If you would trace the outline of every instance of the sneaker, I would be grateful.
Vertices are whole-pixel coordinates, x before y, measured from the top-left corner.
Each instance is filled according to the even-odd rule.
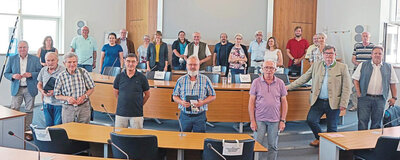
[[[357,111],[357,106],[354,106],[349,109],[347,109],[351,112]]]
[[[315,140],[310,143],[311,146],[318,147],[320,142],[318,139]]]

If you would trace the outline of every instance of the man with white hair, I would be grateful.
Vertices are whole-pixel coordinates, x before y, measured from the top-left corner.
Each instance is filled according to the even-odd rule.
[[[206,62],[211,59],[211,53],[209,48],[207,44],[203,42],[200,42],[201,36],[199,32],[194,32],[193,35],[193,42],[189,43],[185,49],[184,56],[186,61],[187,57],[189,57],[193,55],[197,57],[198,57],[200,65],[200,70],[205,70],[206,68]]]
[[[184,132],[205,132],[206,126],[206,113],[205,113],[208,109],[208,104],[216,99],[216,93],[213,87],[210,79],[206,76],[199,73],[200,61],[197,56],[191,55],[187,60],[187,72],[189,73],[181,77],[177,80],[176,85],[172,93],[174,102],[178,103],[178,108],[181,110],[179,119],[181,123],[181,130]]]
[[[248,51],[250,59],[251,59],[250,66],[255,67],[261,67],[263,63],[264,59],[265,51],[266,51],[267,41],[264,41],[263,38],[263,32],[260,30],[259,30],[255,32],[255,37],[256,39],[250,43]]]
[[[81,67],[85,69],[90,72],[92,72],[92,70],[96,68],[97,48],[97,44],[95,39],[91,36],[89,36],[89,26],[85,26],[81,28],[81,35],[74,37],[72,41],[70,46],[71,48],[71,52],[75,52],[79,58],[78,65],[78,67]]]
[[[268,60],[263,63],[263,76],[256,79],[253,82],[250,89],[250,95],[248,109],[249,109],[250,123],[251,129],[255,132],[254,137],[257,141],[265,147],[268,148],[268,152],[260,156],[260,159],[276,160],[277,156],[278,147],[277,149],[278,139],[278,132],[284,130],[285,126],[288,105],[286,97],[287,93],[284,82],[280,79],[274,76],[276,69],[276,62],[274,61]],[[267,137],[265,140],[265,133],[267,133]]]
[[[46,62],[46,66],[42,68],[37,78],[38,82],[37,88],[43,96],[43,108],[46,125],[46,126],[50,126],[57,125],[62,123],[61,116],[62,106],[62,102],[56,99],[53,93],[54,93],[54,89],[55,81],[59,74],[65,70],[64,66],[58,64],[59,59],[58,58],[58,54],[54,52],[50,52],[46,54],[45,58]]]
[[[135,49],[134,44],[131,40],[127,38],[127,30],[125,29],[121,29],[120,32],[120,36],[117,40],[116,43],[120,45],[121,45],[121,46],[123,50],[123,57],[126,58],[129,53],[135,53]]]

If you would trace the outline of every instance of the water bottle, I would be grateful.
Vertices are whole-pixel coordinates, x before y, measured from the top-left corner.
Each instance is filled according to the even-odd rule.
[[[228,74],[228,84],[231,84],[232,78],[231,69]]]

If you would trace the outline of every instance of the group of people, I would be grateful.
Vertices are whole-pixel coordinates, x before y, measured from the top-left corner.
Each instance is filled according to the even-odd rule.
[[[346,64],[336,61],[336,48],[325,43],[327,36],[323,33],[316,34],[313,38],[314,44],[309,46],[307,40],[302,38],[302,27],[296,27],[294,31],[295,37],[289,40],[286,47],[287,55],[290,60],[288,66],[299,65],[304,59],[308,59],[312,64],[309,70],[292,83],[286,86],[282,80],[274,76],[278,66],[283,66],[282,51],[278,49],[277,41],[273,36],[264,42],[262,31],[257,31],[248,49],[242,43],[243,36],[239,33],[234,36],[235,43],[230,43],[226,33],[220,34],[220,42],[216,44],[212,55],[206,43],[200,41],[202,35],[198,32],[193,33],[193,42],[189,42],[185,37],[185,31],[178,32],[178,39],[172,44],[173,54],[172,66],[174,70],[187,70],[187,74],[179,78],[171,96],[180,110],[181,130],[187,132],[206,132],[206,113],[209,103],[216,99],[216,93],[209,78],[198,71],[206,69],[205,63],[212,58],[212,65],[228,66],[233,74],[244,73],[244,69],[248,66],[260,67],[264,74],[253,81],[251,85],[248,109],[250,117],[250,127],[255,133],[255,139],[270,150],[267,154],[268,159],[276,159],[277,151],[278,133],[284,130],[285,126],[288,104],[286,97],[290,92],[286,91],[298,87],[312,79],[310,109],[306,120],[316,138],[310,145],[318,146],[321,129],[319,122],[322,115],[327,114],[327,132],[336,132],[340,111],[345,110],[349,104],[350,95],[352,94],[351,104],[358,108],[358,130],[369,129],[368,124],[371,119],[371,129],[380,128],[386,101],[393,106],[397,98],[396,84],[398,80],[393,67],[383,61],[384,48],[376,46],[369,42],[370,36],[368,32],[361,33],[363,42],[355,44],[352,63],[356,66],[351,77]],[[89,73],[96,67],[96,42],[89,34],[89,29],[86,25],[82,30],[82,35],[76,36],[71,43],[71,52],[64,55],[63,65],[58,64],[58,51],[53,46],[53,41],[51,37],[46,37],[36,57],[28,54],[29,47],[27,41],[19,41],[18,46],[18,54],[10,57],[6,67],[4,76],[11,81],[12,109],[18,110],[25,100],[25,109],[28,114],[26,124],[31,124],[33,106],[35,97],[39,91],[42,95],[45,117],[47,126],[71,122],[90,123],[90,107],[89,96],[93,93],[95,84]],[[100,60],[101,72],[106,66],[126,68],[116,76],[113,86],[115,96],[118,100],[115,127],[143,128],[143,107],[150,97],[149,84],[144,74],[135,70],[138,64],[145,63],[148,71],[157,70],[166,71],[168,67],[168,51],[167,44],[162,41],[162,33],[158,31],[154,37],[154,41],[150,43],[150,36],[144,36],[144,44],[140,46],[135,54],[134,45],[126,36],[126,30],[122,28],[119,39],[114,32],[108,35],[109,43],[103,46]],[[354,85],[352,92],[351,85],[352,78]],[[389,98],[389,89],[393,96]]]

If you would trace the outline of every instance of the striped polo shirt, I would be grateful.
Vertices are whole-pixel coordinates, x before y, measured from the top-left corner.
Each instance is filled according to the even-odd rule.
[[[366,61],[371,60],[371,56],[372,50],[375,45],[371,43],[370,43],[366,46],[363,45],[363,43],[357,43],[354,45],[354,49],[353,56],[356,56],[356,61],[358,62],[362,62]]]

